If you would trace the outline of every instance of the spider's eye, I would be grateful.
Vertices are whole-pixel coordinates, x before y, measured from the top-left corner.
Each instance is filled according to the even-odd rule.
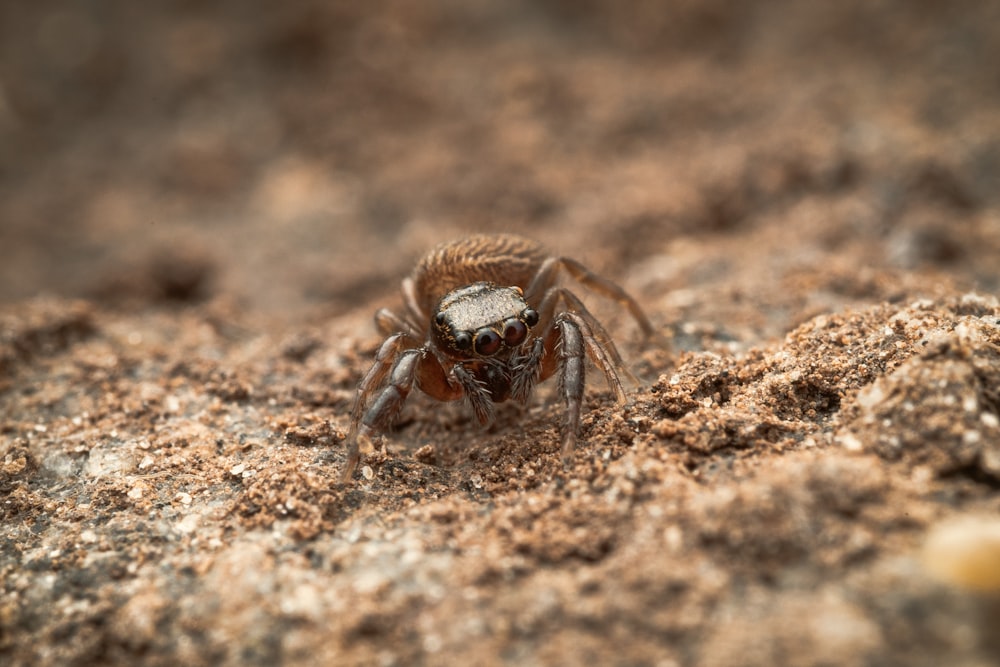
[[[501,338],[496,332],[488,328],[483,328],[476,333],[475,340],[475,350],[477,354],[484,356],[489,356],[498,351],[501,345]]]
[[[470,348],[473,341],[471,334],[465,331],[461,331],[454,335],[454,345],[457,350],[466,350]]]
[[[439,326],[443,326],[446,322],[447,318],[445,312],[439,312],[434,316],[435,323]]]
[[[521,316],[524,322],[528,327],[532,327],[536,325],[539,320],[539,316],[538,312],[530,308],[523,310]]]
[[[525,323],[517,319],[512,318],[506,321],[504,327],[503,339],[505,344],[509,347],[515,347],[521,344],[526,337],[528,328]]]

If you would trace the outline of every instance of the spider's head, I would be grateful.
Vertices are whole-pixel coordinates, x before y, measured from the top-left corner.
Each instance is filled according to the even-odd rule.
[[[456,359],[471,359],[492,357],[503,351],[516,349],[526,340],[530,329],[538,323],[539,314],[526,303],[521,288],[500,286],[489,282],[477,282],[456,289],[445,295],[439,303],[432,318],[431,329],[434,342],[441,351]]]

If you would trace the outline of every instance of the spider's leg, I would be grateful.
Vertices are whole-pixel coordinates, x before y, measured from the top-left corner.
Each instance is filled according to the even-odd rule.
[[[601,324],[589,311],[580,299],[569,290],[563,287],[552,287],[546,293],[539,308],[540,318],[547,330],[561,319],[569,319],[575,322],[582,335],[586,354],[591,360],[604,374],[608,385],[619,403],[626,402],[626,396],[621,379],[622,374],[631,381],[635,382],[635,378],[627,368],[611,338]],[[540,380],[544,380],[557,370],[550,364],[543,364]],[[556,315],[556,307],[560,301],[565,304],[567,310]],[[551,347],[547,341],[546,348],[547,354]]]
[[[584,335],[576,322],[571,318],[560,318],[555,325],[555,330],[558,341],[556,357],[560,371],[559,378],[559,392],[563,397],[566,408],[563,427],[561,455],[565,464],[569,464],[573,457],[579,429],[583,395],[585,386],[585,350]]]
[[[348,439],[356,434],[362,417],[373,394],[383,383],[395,363],[400,351],[409,347],[413,347],[412,337],[405,333],[400,332],[390,336],[382,343],[377,352],[374,362],[359,384],[354,405],[351,414],[351,424]]]
[[[359,386],[358,394],[352,414],[350,430],[347,437],[347,459],[340,479],[343,483],[350,479],[360,459],[359,442],[368,439],[373,433],[384,430],[398,413],[411,389],[416,368],[421,353],[420,349],[408,349],[399,354],[399,349],[405,339],[405,333],[388,338],[380,349],[375,362]],[[388,375],[388,381],[368,408],[369,397],[380,387]]]
[[[556,257],[550,257],[543,262],[536,273],[525,291],[525,298],[528,303],[540,303],[556,283],[557,279],[557,274],[560,264],[560,259]]]
[[[576,260],[566,257],[561,257],[559,262],[579,283],[596,292],[616,301],[628,310],[640,327],[647,338],[654,335],[655,331],[647,316],[637,302],[617,284],[593,272]]]
[[[413,341],[419,340],[420,334],[418,328],[409,320],[387,309],[383,308],[376,312],[374,318],[376,327],[381,334],[388,336],[401,332],[404,332],[410,336]]]
[[[399,334],[386,340],[379,352],[375,363],[359,387],[358,399],[353,412],[351,430],[347,438],[348,448],[347,462],[341,476],[342,482],[349,480],[360,459],[360,443],[375,434],[387,430],[402,408],[415,382],[422,391],[439,400],[454,400],[462,396],[462,387],[450,381],[439,360],[425,347],[399,351],[399,347],[405,343],[405,334]],[[377,391],[377,395],[368,407],[368,397]]]
[[[403,294],[406,307],[412,322],[423,324],[428,321],[430,314],[424,311],[420,305],[420,300],[417,294],[415,284],[412,278],[408,277],[402,281],[401,287]]]
[[[588,358],[604,373],[608,386],[615,395],[619,404],[624,403],[627,399],[619,373],[624,374],[632,383],[637,381],[625,364],[612,340],[600,322],[592,315],[575,295],[567,290],[562,295],[570,305],[571,311],[562,315],[573,320],[581,330]]]
[[[564,270],[583,286],[599,294],[615,301],[628,310],[639,326],[646,337],[653,337],[655,331],[647,316],[637,302],[617,284],[593,272],[578,261],[567,257],[552,257],[543,262],[526,291],[526,298],[533,304],[535,299],[543,300],[545,295],[549,294],[557,282],[560,269]]]

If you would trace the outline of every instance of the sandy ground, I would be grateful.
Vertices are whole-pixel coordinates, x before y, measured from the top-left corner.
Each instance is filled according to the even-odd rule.
[[[991,2],[813,2],[497,1],[247,2],[216,3],[2,3],[0,17],[0,660],[5,665],[619,664],[624,665],[993,665],[1000,661],[1000,122],[1000,6]],[[526,407],[502,405],[493,427],[480,429],[466,407],[413,394],[382,451],[366,454],[353,484],[338,484],[354,391],[381,341],[370,319],[378,307],[400,308],[399,282],[429,247],[473,231],[524,233],[620,282],[644,305],[658,334],[646,341],[625,312],[574,285],[612,334],[639,381],[620,408],[591,368],[577,457],[567,469],[559,458],[561,405],[548,381]]]

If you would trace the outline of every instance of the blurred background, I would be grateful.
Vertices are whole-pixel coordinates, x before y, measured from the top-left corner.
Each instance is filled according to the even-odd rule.
[[[226,298],[252,311],[288,314],[313,308],[330,315],[395,294],[398,279],[428,247],[469,230],[512,231],[531,235],[624,280],[656,306],[655,295],[678,294],[659,306],[677,310],[693,307],[682,295],[725,274],[775,287],[772,276],[739,259],[765,253],[786,279],[825,267],[835,275],[817,287],[884,299],[876,278],[859,283],[857,265],[946,273],[964,287],[997,291],[1000,250],[1000,2],[876,0],[735,2],[723,0],[448,0],[144,2],[121,0],[19,2],[0,3],[0,303],[48,293],[91,298],[110,306]]]

